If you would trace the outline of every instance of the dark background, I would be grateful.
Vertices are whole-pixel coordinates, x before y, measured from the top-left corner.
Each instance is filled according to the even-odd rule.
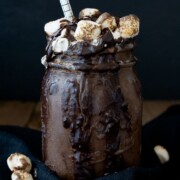
[[[87,7],[94,7],[99,8],[102,12],[106,11],[118,16],[123,16],[132,13],[138,15],[141,20],[141,25],[140,34],[137,39],[138,47],[136,51],[136,55],[139,60],[137,67],[137,71],[143,87],[143,95],[145,99],[176,99],[180,98],[180,85],[179,81],[180,75],[180,47],[178,42],[180,33],[180,0],[174,0],[169,1],[159,0],[146,0],[144,1],[132,0],[70,0],[76,17],[81,9]],[[43,29],[46,22],[57,19],[63,16],[60,5],[58,0],[0,0],[0,99],[39,100],[40,94],[40,85],[44,72],[44,68],[39,61],[45,52],[46,41]]]

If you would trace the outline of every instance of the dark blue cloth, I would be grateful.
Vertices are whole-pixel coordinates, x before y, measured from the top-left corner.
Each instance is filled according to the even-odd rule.
[[[117,173],[104,177],[99,178],[98,180],[155,180],[168,179],[179,180],[180,178],[179,168],[180,156],[180,140],[179,142],[180,134],[180,105],[176,105],[171,107],[164,113],[143,127],[142,140],[142,159],[140,167],[134,168],[129,168]],[[6,160],[11,153],[17,152],[22,153],[30,157],[32,161],[33,165],[33,169],[36,169],[36,173],[32,172],[32,174],[37,174],[36,180],[56,180],[60,179],[43,164],[41,160],[41,133],[38,131],[32,130],[25,128],[6,126],[1,126],[0,129],[0,180],[10,180],[11,173],[7,166]],[[170,155],[170,161],[162,165],[159,161],[156,155],[153,150],[155,145],[161,145],[165,147],[168,151]]]

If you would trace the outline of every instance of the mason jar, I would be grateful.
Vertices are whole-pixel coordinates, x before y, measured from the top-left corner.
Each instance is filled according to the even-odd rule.
[[[134,87],[129,83],[127,75],[124,71],[122,65],[117,60],[117,55],[113,54],[101,54],[90,56],[77,56],[57,55],[53,61],[49,62],[42,84],[41,105],[43,156],[44,161],[47,166],[58,174],[62,178],[70,180],[77,179],[92,179],[125,169],[124,168],[137,165],[139,160],[140,139],[141,103],[139,98],[140,92],[135,93],[138,89],[134,83]],[[133,72],[130,76],[130,81],[135,79]],[[129,90],[126,95],[126,86],[133,89]],[[131,106],[137,106],[137,108]]]

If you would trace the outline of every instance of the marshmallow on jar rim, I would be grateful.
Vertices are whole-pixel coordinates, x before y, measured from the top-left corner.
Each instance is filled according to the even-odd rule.
[[[48,65],[47,60],[47,55],[44,55],[41,59],[41,64],[44,65],[47,70]]]
[[[66,18],[62,18],[54,21],[51,21],[45,24],[44,29],[44,30],[48,36],[52,36],[62,25],[64,25],[68,24],[68,20],[64,19]]]
[[[139,30],[140,22],[139,18],[135,15],[130,14],[130,15],[120,18],[119,23],[120,27],[119,28],[120,33],[122,38],[132,38],[138,35],[139,34]]]
[[[76,30],[74,36],[77,41],[82,41],[84,40],[91,41],[91,40],[99,38],[101,34],[101,25],[95,22],[88,20],[82,20],[78,22]]]
[[[66,38],[59,36],[54,42],[53,40],[52,46],[52,50],[56,53],[61,53],[67,51],[68,47],[69,49],[70,44],[69,40]]]
[[[121,37],[121,33],[119,28],[116,28],[114,32],[112,32],[112,34],[115,40],[119,39]]]
[[[82,19],[88,17],[96,17],[96,18],[100,16],[101,12],[97,9],[93,8],[86,8],[82,10],[81,10],[79,14],[79,18]]]
[[[115,17],[110,15],[109,13],[103,13],[103,15],[102,13],[96,21],[99,25],[100,23],[102,27],[102,29],[108,28],[112,31],[114,31],[117,27],[117,25]]]
[[[72,30],[68,30],[67,28],[64,28],[61,32],[60,37],[68,37],[70,35],[74,37],[74,33],[76,33]]]
[[[68,33],[68,32],[67,28],[64,28],[61,32],[60,36],[61,38],[66,36]]]

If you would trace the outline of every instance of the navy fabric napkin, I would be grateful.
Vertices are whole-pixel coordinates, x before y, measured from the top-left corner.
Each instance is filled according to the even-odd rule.
[[[180,140],[179,142],[180,134],[180,105],[176,105],[171,107],[165,112],[161,115],[143,127],[142,138],[142,152],[141,163],[139,167],[135,167],[126,169],[118,173],[115,173],[111,175],[99,178],[98,180],[155,180],[168,179],[179,180],[180,178],[179,168],[180,156]],[[59,178],[43,164],[41,154],[41,132],[25,128],[16,127],[12,126],[0,126],[0,180],[11,180],[11,173],[7,166],[6,160],[11,153],[17,152],[22,153],[28,156],[32,161],[33,165],[33,169],[32,174],[35,175],[35,179],[40,180],[57,180],[61,178]],[[153,150],[155,145],[161,145],[165,147],[168,151],[170,156],[170,161],[162,165]]]

